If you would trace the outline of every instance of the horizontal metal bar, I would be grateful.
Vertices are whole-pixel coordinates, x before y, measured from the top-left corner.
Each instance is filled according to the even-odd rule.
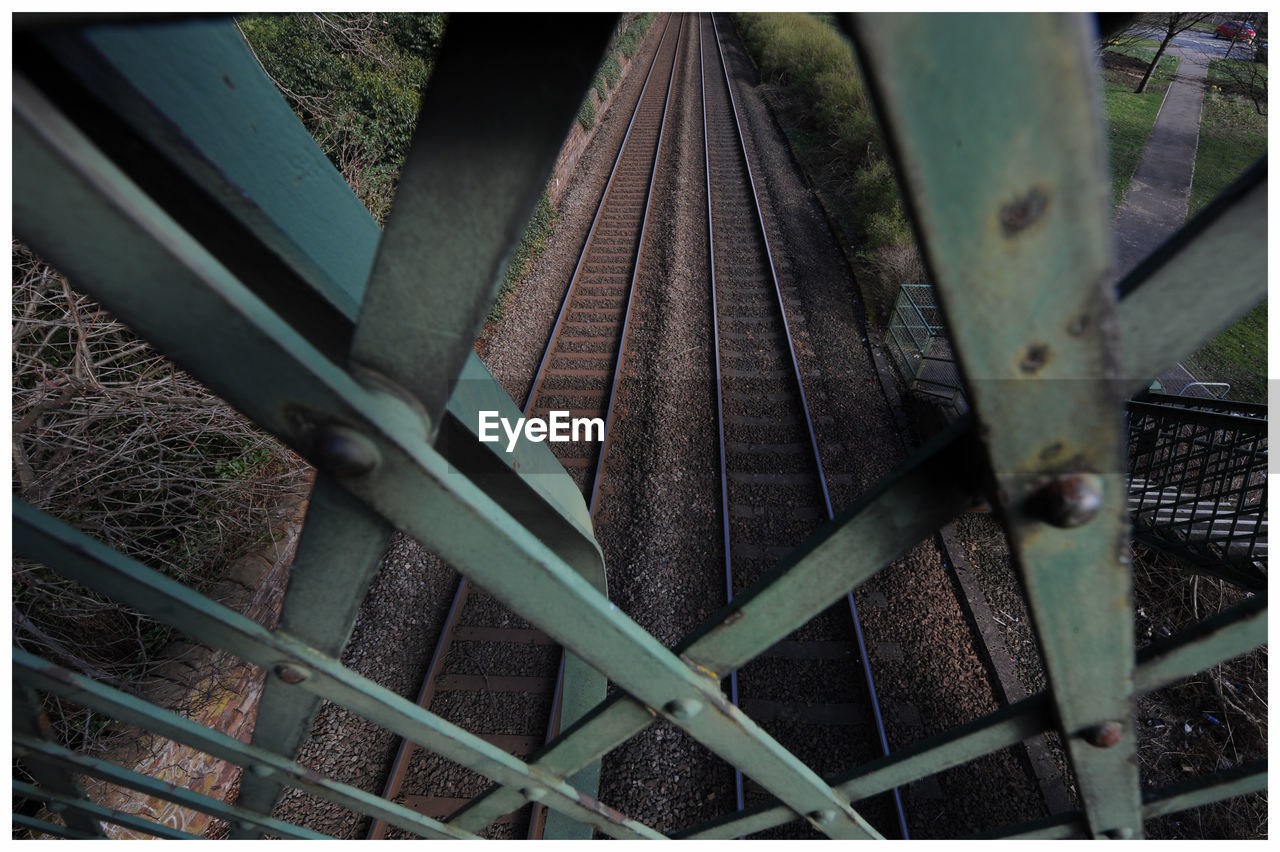
[[[13,664],[21,679],[46,692],[64,697],[81,705],[203,751],[215,757],[240,765],[251,764],[253,771],[285,778],[290,785],[363,814],[376,816],[411,833],[427,837],[469,838],[473,836],[346,784],[332,780],[264,749],[247,744],[81,675],[74,673],[15,648],[13,652]]]
[[[1263,758],[1246,764],[1199,777],[1174,785],[1150,792],[1144,796],[1143,819],[1151,819],[1247,794],[1265,791],[1267,787],[1267,759]]]
[[[1154,376],[1194,352],[1267,296],[1267,169],[1265,156],[1204,210],[1186,224],[1120,283],[1120,337],[1124,346],[1124,376],[1131,393],[1146,389]],[[1222,258],[1232,258],[1230,274],[1222,275]]]
[[[36,739],[50,740],[54,737],[50,724],[39,697],[28,685],[14,681],[11,694],[12,714],[12,732]],[[34,781],[44,789],[73,798],[79,799],[84,797],[84,790],[78,778],[64,768],[39,761],[31,761],[26,769]],[[83,836],[99,838],[104,837],[100,823],[79,812],[74,812],[64,817],[69,830]]]
[[[41,800],[57,806],[62,810],[69,810],[161,838],[199,840],[200,836],[130,814],[114,810],[85,799],[56,794],[19,780],[13,780],[12,789],[15,794],[36,800]]]
[[[1205,410],[1182,408],[1142,401],[1131,401],[1127,404],[1131,415],[1142,415],[1170,425],[1192,424],[1217,429],[1231,430],[1250,436],[1265,436],[1267,432],[1267,421],[1263,419]]]
[[[1085,836],[1087,828],[1084,814],[1079,811],[1071,811],[1012,826],[1005,826],[989,831],[977,833],[963,839],[968,841],[986,839],[1054,840],[1059,839],[1078,839]]]
[[[1199,408],[1229,413],[1237,413],[1242,415],[1266,418],[1268,414],[1268,406],[1264,403],[1255,403],[1233,400],[1222,400],[1187,397],[1148,391],[1137,397],[1134,401],[1162,405],[1167,405],[1182,408]]]
[[[230,804],[216,799],[88,755],[74,752],[55,744],[16,734],[13,738],[15,756],[24,758],[50,760],[67,769],[125,787],[231,822],[245,822],[284,838],[309,839],[330,839],[329,835],[287,823],[236,804]]]
[[[608,832],[628,837],[657,836],[657,832],[627,820],[616,824],[617,814],[593,801],[585,803],[578,792],[563,782],[531,770],[524,762],[345,667],[284,633],[275,633],[85,536],[20,501],[14,501],[14,546],[17,551],[56,569],[59,573],[180,629],[192,638],[229,651],[276,674],[288,668],[306,673],[296,687],[339,704],[400,735],[491,778],[522,789],[546,789],[545,803]],[[248,747],[228,736],[219,742],[228,752],[214,755],[243,765]],[[428,829],[433,835],[459,836],[459,831],[429,819],[408,830]],[[269,752],[255,748],[253,760],[260,763]],[[272,755],[272,765],[294,766]],[[361,812],[371,813],[367,800]],[[288,783],[298,786],[296,777]]]
[[[1227,610],[1140,650],[1134,678],[1134,688],[1137,693],[1149,692],[1246,653],[1267,642],[1267,594],[1264,590]]]
[[[844,773],[831,777],[828,781],[854,803],[938,773],[1015,744],[1052,728],[1052,706],[1046,693],[1040,693],[965,724],[920,741]],[[737,813],[729,814],[675,834],[679,839],[730,839],[773,828],[795,817],[775,802],[763,802]]]
[[[22,826],[32,831],[51,835],[58,838],[78,840],[87,839],[95,839],[100,836],[81,832],[70,827],[30,817],[20,813],[12,813],[11,819],[15,826]]]

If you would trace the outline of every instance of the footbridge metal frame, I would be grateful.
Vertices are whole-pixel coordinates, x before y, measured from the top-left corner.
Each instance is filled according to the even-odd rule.
[[[1266,787],[1265,763],[1246,765],[1153,793],[1139,788],[1131,699],[1265,643],[1267,594],[1136,654],[1130,598],[1122,401],[1265,296],[1266,174],[1262,163],[1127,278],[1117,291],[1090,19],[1056,15],[859,16],[846,20],[892,145],[962,369],[971,411],[825,526],[766,577],[670,650],[612,605],[597,583],[601,555],[568,476],[517,470],[468,437],[476,404],[502,393],[470,351],[499,279],[602,54],[614,17],[453,16],[385,232],[379,230],[287,108],[226,21],[16,17],[13,140],[15,234],[171,358],[320,469],[279,628],[270,631],[15,499],[14,552],[266,669],[268,682],[253,743],[241,742],[21,649],[14,649],[14,752],[38,782],[13,791],[47,801],[49,818],[14,822],[56,836],[100,836],[103,822],[144,823],[87,801],[79,778],[102,777],[229,820],[236,836],[309,836],[269,816],[282,788],[295,786],[424,837],[467,837],[530,801],[612,837],[659,837],[569,780],[660,718],[674,724],[769,791],[774,800],[680,832],[678,836],[734,838],[799,819],[829,837],[875,837],[857,802],[1051,729],[1062,738],[1074,771],[1080,808],[992,833],[1020,837],[1141,837],[1145,818]],[[980,499],[996,507],[1014,547],[1048,669],[1049,690],[832,778],[819,778],[725,699],[724,679]],[[339,657],[390,530],[402,529],[618,686],[610,696],[587,685],[556,739],[526,763],[342,666]],[[492,779],[491,788],[444,822],[301,767],[293,755],[320,700],[330,700]],[[53,694],[246,767],[236,805],[172,788],[51,743],[41,722],[38,693]],[[1228,281],[1214,271],[1221,256],[1237,258]],[[529,465],[547,461],[535,448],[524,448]],[[1157,307],[1168,323],[1142,322]]]

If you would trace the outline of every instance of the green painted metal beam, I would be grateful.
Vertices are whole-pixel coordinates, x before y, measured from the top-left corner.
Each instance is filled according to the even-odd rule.
[[[86,677],[62,668],[26,652],[15,650],[13,654],[13,670],[26,682],[43,691],[60,696],[129,724],[133,724],[232,763],[254,767],[248,770],[266,775],[279,774],[292,786],[361,813],[375,816],[418,836],[465,839],[473,836],[357,788],[334,781],[271,752],[245,743]],[[258,814],[257,819],[267,819],[266,815]]]
[[[361,606],[394,529],[322,472],[316,477],[282,605],[279,628],[329,656],[340,657],[354,627]],[[293,689],[269,677],[264,684],[251,741],[288,758],[293,758],[308,735],[322,699]],[[285,788],[282,780],[248,774],[241,779],[238,801],[247,808],[269,814]],[[257,837],[259,828],[233,823],[232,838]]]
[[[18,813],[13,813],[11,819],[15,827],[22,827],[36,833],[45,834],[58,838],[77,840],[87,840],[98,839],[100,835],[84,833],[60,824],[47,822]]]
[[[1236,606],[1181,631],[1173,636],[1148,645],[1139,652],[1134,684],[1136,693],[1145,693],[1196,674],[1266,644],[1268,635],[1267,596],[1265,592],[1250,597]]]
[[[15,754],[20,757],[43,759],[56,763],[72,771],[127,788],[234,823],[242,822],[254,824],[262,830],[284,838],[307,839],[326,839],[330,836],[269,817],[262,817],[260,811],[246,806],[242,799],[233,805],[222,801],[82,753],[73,752],[61,746],[17,734],[13,739]]]
[[[63,575],[176,627],[194,639],[219,647],[264,668],[296,689],[327,698],[402,736],[502,783],[528,791],[539,790],[547,806],[562,809],[608,833],[626,837],[657,836],[655,832],[581,796],[564,782],[534,771],[502,749],[426,711],[389,690],[341,666],[338,661],[281,632],[271,632],[251,620],[122,555],[20,501],[14,501],[14,550],[56,569]],[[264,749],[243,745],[233,738],[200,729],[198,745],[188,723],[181,738],[159,730],[154,716],[146,727],[239,764],[268,762],[276,772],[291,764]],[[428,820],[432,832],[459,836],[467,834]],[[291,786],[299,786],[296,776],[310,770],[286,771]],[[126,708],[138,714],[137,704],[152,707],[137,699]],[[216,743],[221,751],[209,751],[208,742]],[[373,815],[366,800],[361,812]],[[404,820],[385,820],[400,826]],[[49,689],[47,678],[41,688]]]
[[[973,503],[979,491],[979,476],[972,463],[978,455],[973,444],[971,420],[961,420],[939,435],[780,562],[779,566],[712,616],[676,647],[676,652],[698,669],[720,679],[768,649],[797,627],[803,625]],[[558,775],[570,774],[644,730],[655,718],[648,708],[623,695],[597,708],[577,725],[569,727],[535,759],[536,766]],[[452,820],[473,831],[522,804],[510,791],[493,789],[466,806]]]
[[[1135,393],[1145,389],[1157,374],[1193,353],[1266,297],[1268,245],[1267,172],[1265,157],[1243,174],[1231,187],[1176,233],[1120,283],[1121,302],[1119,315],[1127,391]],[[1229,274],[1223,274],[1222,258],[1232,258]]]
[[[1044,692],[950,730],[940,733],[829,779],[830,783],[855,803],[1013,745],[1052,727],[1051,702]],[[731,839],[766,830],[789,821],[793,816],[774,802],[762,802],[739,813],[730,814],[678,833],[679,839]]]
[[[618,16],[610,15],[453,14],[429,85],[424,91],[418,126],[397,185],[396,196],[362,304],[351,355],[356,362],[390,380],[413,396],[436,426],[497,291],[502,277],[595,72]]]
[[[650,706],[679,708],[683,699],[709,711],[675,722],[801,812],[834,816],[820,828],[828,834],[866,836],[871,830],[821,780],[723,699],[717,683],[692,670],[629,619],[466,479],[449,473],[448,465],[427,443],[427,425],[411,407],[366,390],[312,348],[185,235],[57,115],[38,109],[39,97],[15,79],[15,156],[43,193],[42,205],[24,204],[23,180],[15,188],[15,220],[35,236],[27,241],[153,343],[263,426],[339,476],[343,486],[492,594]],[[72,245],[56,239],[69,218],[86,222],[83,238]],[[496,763],[487,767],[505,774],[511,767]],[[444,516],[453,522],[445,529],[436,521]]]
[[[52,732],[37,695],[25,684],[14,681],[11,697],[13,735],[51,742]],[[49,793],[74,799],[84,797],[84,791],[78,779],[64,767],[36,760],[30,762],[27,771],[36,782]],[[77,811],[66,816],[67,828],[79,836],[99,838],[104,836],[101,825],[83,812]]]
[[[966,383],[966,394],[982,430],[1000,507],[1033,613],[1064,738],[1093,836],[1137,837],[1142,831],[1131,708],[1133,645],[1121,416],[1113,244],[1108,219],[1105,151],[1089,23],[1083,16],[1034,15],[867,16],[854,19],[854,37],[891,141]]]
[[[1265,758],[1247,764],[1223,770],[1151,792],[1144,797],[1143,814],[1146,820],[1218,802],[1226,799],[1267,790],[1267,762]]]
[[[12,790],[16,795],[35,800],[47,802],[49,807],[66,814],[68,821],[78,817],[104,821],[166,839],[201,839],[199,836],[130,814],[114,810],[97,804],[81,796],[58,794],[19,780],[13,780]]]

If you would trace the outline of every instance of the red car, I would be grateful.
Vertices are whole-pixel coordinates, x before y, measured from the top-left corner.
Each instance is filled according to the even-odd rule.
[[[1215,34],[1215,39],[1225,39],[1237,38],[1238,41],[1251,42],[1256,35],[1255,29],[1247,22],[1237,20],[1220,24],[1217,28]]]

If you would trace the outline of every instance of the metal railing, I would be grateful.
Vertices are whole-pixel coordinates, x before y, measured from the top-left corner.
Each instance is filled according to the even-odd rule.
[[[967,410],[960,376],[933,289],[927,284],[901,284],[885,337],[892,345],[895,364],[913,392],[942,400],[952,414],[961,414]]]
[[[1267,420],[1262,417],[1152,403],[1148,400],[1129,403],[1130,512],[1136,537],[1170,551],[1199,568],[1256,591],[1265,589],[1267,553]]]
[[[774,798],[677,834],[732,839],[798,820],[829,837],[875,837],[857,802],[1053,730],[1070,758],[1080,808],[994,832],[1005,837],[1140,837],[1144,818],[1266,788],[1265,760],[1158,790],[1143,790],[1136,768],[1132,698],[1246,652],[1266,642],[1266,593],[1136,653],[1123,541],[1125,495],[1102,474],[1120,469],[1124,447],[1114,332],[1122,329],[1129,374],[1147,378],[1201,345],[1266,293],[1266,164],[1256,167],[1123,282],[1120,306],[1102,282],[1112,254],[1088,25],[1081,16],[872,16],[846,19],[887,126],[965,375],[971,410],[671,649],[622,613],[593,583],[604,571],[581,496],[565,474],[537,473],[546,445],[521,445],[511,461],[473,440],[478,408],[515,409],[470,351],[504,265],[545,181],[610,33],[611,17],[452,17],[386,231],[379,230],[308,136],[227,23],[15,17],[13,219],[18,236],[151,343],[320,468],[277,629],[270,630],[15,500],[14,552],[261,668],[267,677],[251,743],[219,733],[92,677],[15,648],[14,754],[26,774],[13,793],[47,804],[14,825],[55,836],[100,837],[104,821],[178,837],[181,830],[104,808],[85,796],[81,777],[103,778],[230,822],[233,836],[313,836],[270,816],[283,787],[295,787],[423,837],[468,837],[530,801],[613,837],[659,837],[659,832],[610,808],[574,779],[601,756],[663,719],[757,782]],[[1045,656],[1047,691],[833,777],[820,778],[723,697],[725,679],[847,594],[984,495],[999,503]],[[527,763],[342,666],[339,657],[391,529],[403,530],[617,686],[610,696],[590,696],[549,746]],[[324,699],[489,778],[488,790],[443,822],[297,764],[297,747]],[[40,717],[41,696],[56,696],[245,768],[236,803],[172,786],[52,743]],[[1201,273],[1224,255],[1242,259],[1211,293]],[[922,76],[918,54],[949,73]],[[1138,322],[1158,307],[1168,323]]]

